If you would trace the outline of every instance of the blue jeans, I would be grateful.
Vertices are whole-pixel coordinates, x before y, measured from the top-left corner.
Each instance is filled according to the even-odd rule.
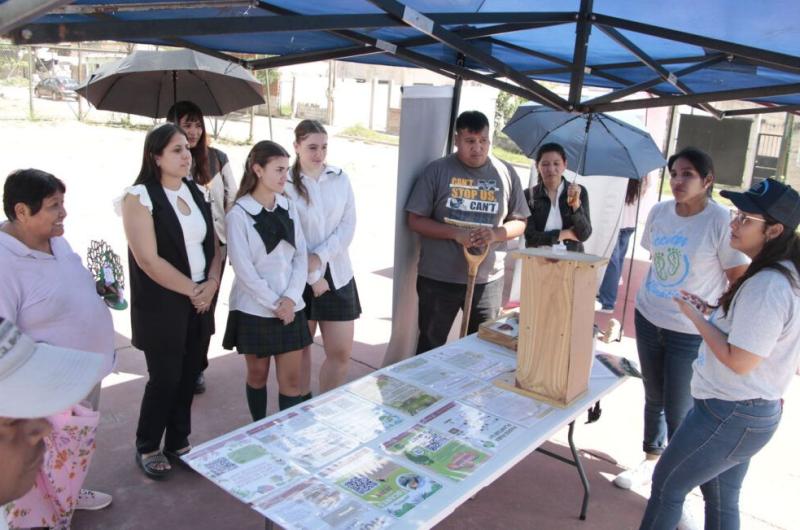
[[[604,309],[614,309],[618,294],[619,282],[622,272],[630,238],[635,228],[622,228],[619,232],[618,240],[609,260],[598,294],[598,298]]]
[[[663,452],[667,442],[673,435],[692,406],[692,398],[690,392],[690,384],[693,371],[692,364],[697,357],[702,338],[698,335],[683,333],[657,327],[649,321],[637,310],[635,314],[636,343],[642,372],[645,395],[643,449],[645,453],[657,455]]]
[[[739,530],[738,500],[741,486],[751,458],[765,446],[776,430],[780,420],[782,409],[781,402],[758,399],[731,402],[716,399],[694,400],[694,407],[688,414],[658,462],[654,471],[651,495],[640,528],[642,530],[674,530],[680,520],[685,497],[695,486],[700,486],[705,500],[705,530]]]

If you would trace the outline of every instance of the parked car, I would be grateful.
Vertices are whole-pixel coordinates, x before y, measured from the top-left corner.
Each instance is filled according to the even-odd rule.
[[[70,99],[77,99],[77,94],[74,90],[79,86],[78,82],[72,79],[63,77],[52,77],[41,80],[34,89],[34,92],[37,97],[50,97],[57,100]]]

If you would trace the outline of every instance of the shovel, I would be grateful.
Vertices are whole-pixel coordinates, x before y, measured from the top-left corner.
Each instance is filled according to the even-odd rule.
[[[468,270],[466,291],[463,309],[463,317],[459,337],[463,339],[467,334],[471,313],[471,306],[474,293],[474,288],[479,267],[488,254],[490,244],[482,248],[478,247],[471,247],[473,248],[462,247],[468,266]]]

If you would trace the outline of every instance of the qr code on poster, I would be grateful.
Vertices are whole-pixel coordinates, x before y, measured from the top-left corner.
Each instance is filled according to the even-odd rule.
[[[237,469],[236,464],[232,462],[228,459],[224,457],[221,457],[206,463],[205,462],[205,466],[213,476],[218,476],[233,470]]]
[[[353,477],[344,482],[344,486],[360,495],[364,495],[379,485],[377,482],[365,477]]]
[[[424,447],[428,450],[432,452],[438,451],[439,449],[447,443],[448,439],[438,434],[434,433],[426,433],[426,438],[424,441]]]

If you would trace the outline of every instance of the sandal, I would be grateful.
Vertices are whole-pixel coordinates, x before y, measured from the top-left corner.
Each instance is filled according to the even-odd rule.
[[[150,478],[156,480],[162,480],[167,477],[171,469],[169,461],[161,451],[144,455],[138,452],[136,454],[136,462],[144,473]]]
[[[188,465],[180,458],[188,454],[192,450],[192,446],[189,445],[181,449],[175,451],[164,449],[163,454],[165,456],[171,461],[174,461],[182,465]]]

